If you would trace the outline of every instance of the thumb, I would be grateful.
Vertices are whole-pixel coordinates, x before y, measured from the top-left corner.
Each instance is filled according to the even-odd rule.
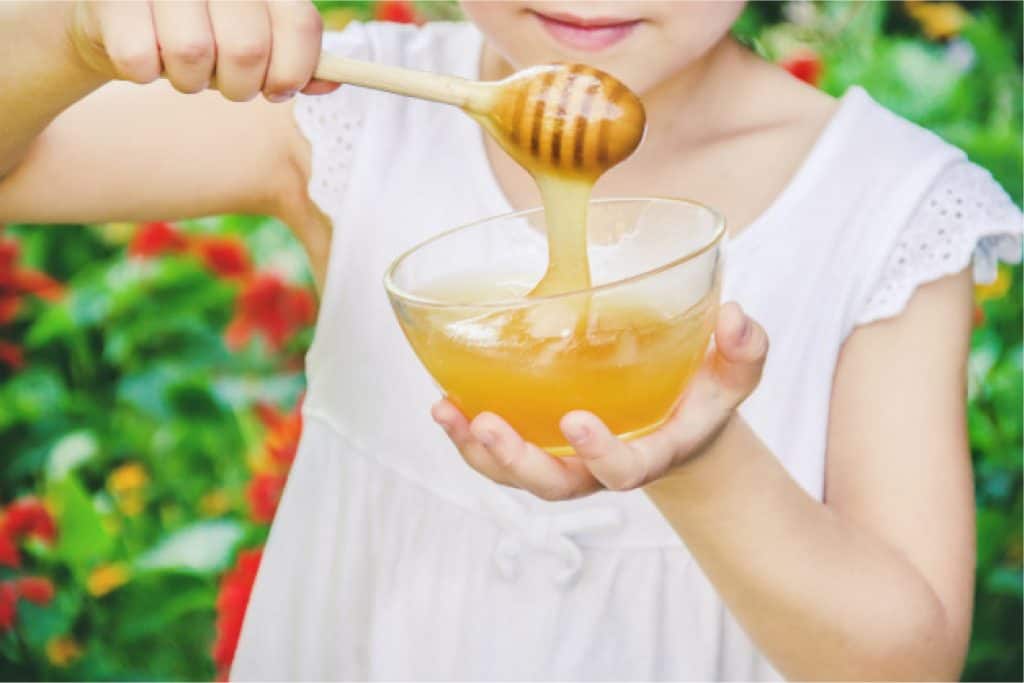
[[[747,397],[758,386],[769,347],[769,342],[767,334],[761,325],[745,314],[741,307],[733,301],[720,307],[715,333],[715,346],[709,369],[721,387],[734,394],[737,404]]]

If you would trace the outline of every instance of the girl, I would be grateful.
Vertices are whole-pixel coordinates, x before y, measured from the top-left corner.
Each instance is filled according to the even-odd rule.
[[[990,277],[996,257],[1017,258],[1022,216],[988,174],[940,139],[887,112],[856,87],[836,102],[745,51],[728,35],[741,3],[526,2],[465,2],[469,22],[411,27],[357,24],[323,40],[327,51],[471,78],[496,79],[528,65],[559,60],[585,62],[614,74],[644,98],[650,128],[639,151],[601,180],[596,194],[693,196],[723,211],[731,227],[725,294],[721,315],[705,366],[662,430],[630,443],[619,442],[595,416],[573,411],[561,423],[579,456],[556,460],[521,439],[499,416],[482,414],[471,423],[446,401],[426,410],[437,394],[393,322],[379,279],[394,255],[447,227],[538,203],[532,182],[463,113],[442,106],[349,87],[336,90],[310,80],[321,44],[318,14],[306,3],[142,3],[4,4],[0,10],[0,44],[5,46],[0,147],[0,221],[149,220],[227,212],[271,213],[290,225],[307,250],[322,291],[320,321],[310,353],[303,439],[255,587],[232,674],[239,679],[417,678],[646,679],[954,679],[960,671],[970,630],[974,545],[972,482],[964,429],[965,366],[971,315],[971,275]]]

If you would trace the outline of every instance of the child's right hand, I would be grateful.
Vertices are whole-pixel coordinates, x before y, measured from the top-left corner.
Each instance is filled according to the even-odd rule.
[[[323,93],[337,86],[311,80],[320,55],[322,23],[314,4],[306,0],[283,2],[210,2],[200,1],[158,2],[76,1],[70,17],[70,34],[74,48],[90,68],[109,78],[148,83],[163,75],[182,93],[195,93],[213,86],[232,101],[248,101],[260,93],[273,102],[285,101],[299,91]]]

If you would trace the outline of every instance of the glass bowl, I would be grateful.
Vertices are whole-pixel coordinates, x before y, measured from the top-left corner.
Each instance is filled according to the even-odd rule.
[[[560,418],[574,408],[594,412],[621,438],[637,437],[658,428],[670,414],[676,401],[702,362],[714,327],[719,301],[725,227],[720,213],[692,201],[659,198],[592,199],[588,207],[587,246],[592,284],[588,289],[543,297],[526,296],[548,267],[544,212],[539,208],[485,219],[442,233],[399,256],[385,274],[385,286],[398,322],[417,356],[443,392],[470,419],[486,410],[500,415],[527,440],[557,456],[573,453],[559,428]]]

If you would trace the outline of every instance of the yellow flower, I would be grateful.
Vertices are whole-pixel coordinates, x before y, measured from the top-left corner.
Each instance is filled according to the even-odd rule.
[[[346,27],[349,22],[358,18],[357,14],[351,10],[343,8],[336,8],[323,12],[322,17],[325,30],[340,30]]]
[[[93,570],[87,580],[87,591],[95,597],[101,597],[124,585],[130,578],[130,573],[128,568],[122,564],[112,563],[99,566]]]
[[[70,636],[65,635],[52,638],[48,641],[45,647],[46,655],[51,664],[57,667],[66,667],[73,661],[81,656],[82,652],[81,646]]]
[[[977,302],[982,302],[1000,298],[1007,293],[1012,283],[1012,275],[1010,269],[1004,266],[1000,266],[996,278],[992,283],[976,286],[975,291],[975,298]]]
[[[221,515],[228,511],[231,507],[231,500],[227,492],[222,489],[217,489],[206,494],[201,498],[198,505],[200,514],[206,517],[213,517]]]
[[[120,494],[132,491],[137,491],[143,488],[147,485],[149,480],[148,475],[145,469],[140,463],[134,462],[130,462],[122,465],[113,470],[109,475],[107,481],[108,489],[115,494]]]
[[[969,13],[956,2],[923,2],[919,0],[908,0],[904,3],[907,13],[919,23],[926,36],[933,39],[944,39],[953,37],[959,33],[970,17]]]
[[[143,492],[149,481],[148,475],[144,467],[135,461],[121,465],[109,474],[107,481],[107,487],[113,495],[118,507],[122,513],[128,516],[137,516],[143,511],[145,504]]]
[[[111,222],[100,226],[99,233],[102,239],[111,244],[126,244],[130,241],[137,229],[137,224],[129,222]]]

